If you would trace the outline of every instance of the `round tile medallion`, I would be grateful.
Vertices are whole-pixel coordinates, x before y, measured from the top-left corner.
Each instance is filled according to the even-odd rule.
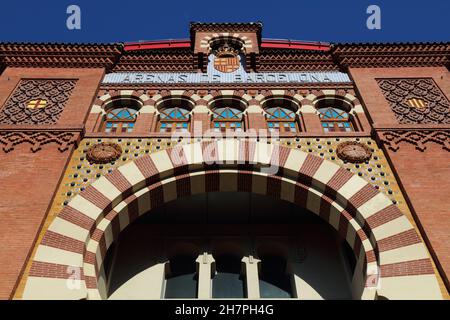
[[[122,153],[122,149],[118,144],[114,143],[101,143],[91,146],[88,150],[86,156],[89,162],[101,164],[108,163],[115,160],[119,158]]]
[[[339,144],[336,151],[339,158],[346,161],[353,163],[361,163],[366,161],[370,159],[372,155],[370,148],[366,144],[358,142],[352,141],[348,141]]]

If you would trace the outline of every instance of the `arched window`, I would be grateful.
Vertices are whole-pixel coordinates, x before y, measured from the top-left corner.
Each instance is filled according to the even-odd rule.
[[[212,298],[245,298],[245,280],[241,273],[241,259],[239,256],[230,254],[223,254],[215,257],[216,273],[213,278],[212,291]]]
[[[280,107],[271,107],[266,109],[267,114],[266,115],[267,122],[268,128],[270,132],[278,132],[282,133],[293,132],[298,132],[298,129],[296,121],[296,114],[292,111],[286,108]]]
[[[318,109],[320,116],[321,121],[324,132],[350,132],[354,131],[352,123],[347,112],[343,110],[333,107],[322,108]]]
[[[351,104],[346,101],[342,99],[330,98],[322,98],[316,102],[316,107],[318,111],[322,126],[324,132],[351,132],[355,131],[352,116],[348,113],[351,109]]]
[[[117,133],[132,132],[134,128],[137,114],[137,110],[132,108],[126,107],[114,107],[108,111],[104,123],[104,132],[111,133]]]
[[[293,296],[292,291],[291,277],[286,271],[287,266],[286,261],[283,257],[276,255],[271,254],[260,257],[261,261],[261,265],[259,277],[260,294],[261,298],[290,298]]]
[[[227,130],[239,132],[244,130],[244,124],[243,120],[244,118],[243,111],[245,107],[243,105],[239,100],[235,99],[223,99],[215,102],[212,108],[213,115],[212,124],[214,131],[219,132],[226,132]]]
[[[271,98],[263,102],[263,107],[265,111],[268,130],[271,132],[288,133],[294,133],[300,131],[300,128],[297,119],[296,111],[298,110],[298,105],[291,100],[283,98]]]
[[[189,110],[183,108],[177,107],[172,107],[170,108],[166,108],[161,110],[160,117],[160,121],[159,132],[189,132]]]
[[[189,132],[190,116],[190,111],[192,110],[193,104],[188,99],[182,98],[171,98],[165,100],[157,106],[160,113],[159,118],[159,132]]]
[[[166,281],[164,297],[167,298],[197,298],[197,287],[198,279],[196,271],[196,256],[188,254],[179,254],[170,259],[168,271],[166,275]]]

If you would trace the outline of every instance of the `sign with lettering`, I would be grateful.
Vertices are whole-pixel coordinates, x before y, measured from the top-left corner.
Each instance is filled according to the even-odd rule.
[[[240,83],[330,83],[350,83],[351,81],[346,73],[336,72],[297,72],[275,73],[240,73],[228,74],[224,73],[220,74],[196,73],[158,73],[136,72],[126,72],[122,73],[111,73],[104,76],[103,84],[144,84],[148,83],[169,84],[183,83],[190,84],[201,84]]]
[[[222,72],[214,67],[217,57],[210,55],[206,73],[182,72],[184,73],[172,72],[133,72],[111,73],[106,75],[103,80],[103,84],[177,84],[181,83],[192,84],[209,84],[232,83],[258,83],[260,84],[269,83],[352,83],[346,73],[332,71],[328,72],[260,72],[246,72],[244,65],[240,64],[237,70],[230,72]],[[246,62],[241,56],[241,61]]]

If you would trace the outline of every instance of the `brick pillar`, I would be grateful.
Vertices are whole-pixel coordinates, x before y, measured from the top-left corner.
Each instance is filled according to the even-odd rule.
[[[355,116],[358,128],[358,131],[365,131],[370,132],[371,130],[371,126],[364,111],[362,106],[359,104],[354,107],[353,112],[354,116]]]
[[[135,127],[134,132],[137,133],[143,133],[154,132],[156,129],[156,122],[157,116],[155,107],[151,105],[146,105],[141,108],[139,112],[139,116],[136,119]]]
[[[262,130],[267,129],[266,120],[264,115],[263,114],[263,110],[260,105],[253,104],[248,107],[246,111],[247,111],[248,123],[248,128],[246,129],[253,129],[258,131],[262,129]]]
[[[86,131],[87,133],[100,131],[99,130],[99,129],[101,125],[103,113],[103,109],[98,105],[93,105],[86,121],[85,125]]]
[[[210,112],[207,106],[202,104],[199,104],[193,109],[191,123],[191,132],[195,135],[202,135],[208,130],[210,130],[211,126],[211,121]]]
[[[302,105],[301,109],[300,107],[301,119],[302,131],[304,132],[321,134],[323,131],[318,113],[314,106],[310,105]]]

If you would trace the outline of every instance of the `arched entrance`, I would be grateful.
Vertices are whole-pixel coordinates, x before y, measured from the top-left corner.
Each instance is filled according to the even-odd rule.
[[[315,299],[352,299],[351,284],[356,261],[353,251],[335,229],[318,216],[295,204],[265,195],[242,192],[211,192],[178,198],[151,210],[138,218],[119,234],[118,238],[108,250],[100,270],[99,291],[109,299],[214,298],[238,299],[243,298],[290,298],[306,300]]]
[[[25,299],[97,299],[103,296],[98,287],[99,271],[108,248],[117,238],[120,232],[138,217],[153,208],[180,197],[208,192],[247,192],[266,195],[294,203],[316,214],[336,229],[354,251],[357,261],[351,289],[355,298],[372,299],[378,295],[391,299],[424,298],[440,298],[440,291],[425,247],[407,219],[391,201],[367,182],[333,163],[297,150],[266,143],[232,139],[183,145],[139,158],[122,166],[106,176],[100,178],[67,205],[49,227],[36,252],[24,293]]]

